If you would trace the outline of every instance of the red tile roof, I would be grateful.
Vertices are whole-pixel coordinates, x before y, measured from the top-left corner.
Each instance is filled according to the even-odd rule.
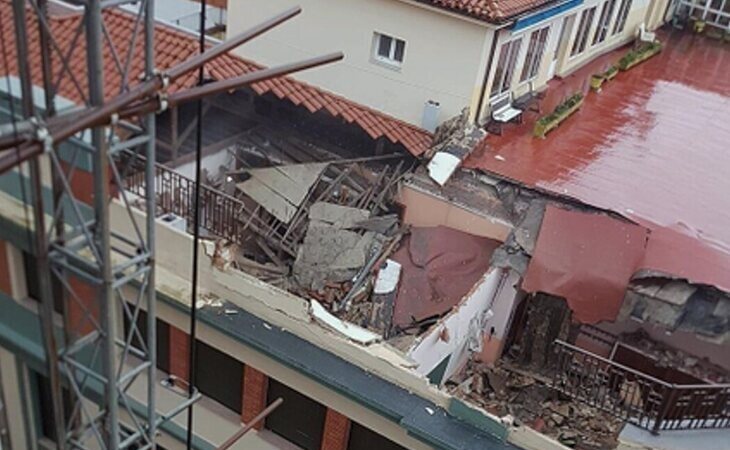
[[[730,290],[730,272],[711,269],[712,265],[730,269],[730,178],[726,175],[730,162],[730,76],[730,52],[719,42],[677,32],[671,35],[659,34],[666,45],[662,53],[627,72],[620,73],[598,93],[588,92],[583,108],[544,139],[533,138],[531,133],[537,114],[527,113],[523,125],[506,125],[502,136],[489,135],[464,163],[467,168],[477,168],[540,190],[576,199],[593,206],[617,212],[658,233],[671,229],[687,239],[662,239],[663,245],[682,244],[682,252],[652,247],[652,254],[667,255],[662,264],[652,262],[656,269]],[[564,79],[552,81],[542,105],[543,114],[549,112],[557,103],[577,90],[586,90],[591,74],[601,72],[625,52],[626,47],[599,59]]]
[[[556,0],[418,0],[418,1],[478,19],[490,22],[500,22],[554,1]]]
[[[251,85],[252,89],[260,95],[270,93],[281,99],[285,99],[314,113],[322,110],[349,123],[354,123],[374,139],[384,137],[395,143],[400,143],[411,153],[417,156],[428,150],[432,136],[429,132],[388,115],[290,77],[282,77]],[[85,73],[78,68],[84,68],[86,55],[84,35],[75,36],[81,20],[78,14],[49,17],[49,22],[58,45],[64,53],[74,46],[70,63],[79,87],[65,73],[57,93],[77,103],[82,103],[88,86]],[[135,24],[134,16],[117,8],[104,11],[104,23],[114,47],[113,52],[108,40],[104,41],[105,92],[108,97],[117,94],[122,83],[121,76],[114,55],[116,51],[122,67],[127,57],[127,50]],[[155,27],[156,63],[158,68],[165,69],[183,61],[198,51],[197,37],[159,22]],[[231,54],[225,54],[206,65],[207,76],[216,79],[229,78],[260,70],[263,66]],[[8,53],[8,68],[0,59],[0,75],[17,74],[13,20],[10,3],[6,1],[0,1],[0,20],[2,24],[2,41]],[[37,26],[32,14],[28,14],[29,49],[33,81],[37,85],[42,85],[42,76],[40,68],[40,49]],[[143,69],[142,33],[140,33],[131,62],[131,79],[135,81]],[[194,86],[196,82],[196,71],[173,84],[171,91]],[[55,77],[63,70],[59,58],[53,55]]]

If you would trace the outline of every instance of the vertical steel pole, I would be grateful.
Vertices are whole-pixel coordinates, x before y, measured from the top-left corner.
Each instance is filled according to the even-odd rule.
[[[112,270],[109,213],[109,166],[105,128],[97,127],[92,130],[94,202],[95,220],[95,238],[100,257],[99,273],[101,280],[98,297],[103,336],[102,351],[103,357],[103,375],[107,381],[105,388],[105,432],[106,448],[111,450],[119,447],[120,439],[115,341],[116,331],[115,308]],[[89,93],[89,102],[92,107],[102,105],[104,101],[103,72],[103,58],[102,9],[101,0],[88,0],[86,8],[86,39]]]
[[[37,264],[37,271],[40,296],[40,316],[42,335],[47,361],[48,376],[52,393],[52,405],[55,428],[57,449],[65,450],[65,427],[56,341],[53,331],[53,303],[48,256],[48,246],[45,230],[45,214],[43,204],[39,157],[35,157],[29,161],[34,217],[35,245]],[[34,114],[34,107],[30,69],[28,64],[27,29],[24,0],[13,0],[13,6],[18,64],[18,73],[21,83],[22,107],[24,118],[31,118]],[[19,175],[22,183],[22,171]]]
[[[155,114],[149,113],[146,118],[148,141],[146,145],[146,166],[145,170],[146,182],[145,192],[146,200],[146,223],[147,245],[150,257],[148,262],[149,268],[147,290],[147,338],[148,358],[150,362],[148,377],[148,434],[150,442],[155,449],[156,421],[156,362],[157,358],[156,345],[157,341],[156,330],[156,292],[155,269],[155,228],[156,206],[155,175],[156,149]],[[145,13],[145,70],[146,78],[149,79],[154,76],[155,53],[154,36],[155,23],[154,18],[154,0],[147,0]]]

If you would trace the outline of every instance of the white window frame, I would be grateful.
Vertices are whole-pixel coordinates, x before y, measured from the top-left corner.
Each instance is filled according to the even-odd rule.
[[[405,60],[405,54],[406,40],[384,33],[378,32],[374,32],[372,50],[372,59],[377,62],[396,68],[400,68]],[[391,40],[389,51],[389,55],[387,57],[380,54],[380,47],[382,38],[387,38]],[[396,50],[399,42],[402,42],[402,51],[400,61],[396,57]]]
[[[611,33],[612,36],[622,33],[624,30],[627,22],[628,16],[633,5],[633,0],[621,0],[615,22],[614,22]],[[707,0],[708,2],[711,0]]]
[[[569,50],[570,58],[575,58],[582,54],[588,48],[590,33],[593,27],[593,24],[596,17],[597,5],[594,5],[583,10],[579,18],[578,19],[575,36]],[[585,18],[590,14],[590,20]],[[581,39],[584,41],[582,45],[580,43]]]
[[[541,66],[551,37],[551,25],[546,26],[533,30],[529,35],[527,46],[524,51],[525,54],[523,63],[520,69],[520,83],[525,83],[534,80],[539,75]],[[538,40],[536,43],[536,50],[538,51],[533,52],[531,60],[527,60],[530,58],[530,47],[533,41],[533,36],[538,36],[539,40],[539,34],[545,32],[545,36],[542,41]],[[528,76],[523,77],[526,73]]]
[[[490,91],[490,99],[498,97],[511,89],[512,85],[512,81],[517,71],[517,63],[522,50],[522,36],[513,39],[507,40],[501,44],[499,56],[497,59],[497,65],[495,68],[495,74]],[[506,48],[509,52],[505,67],[510,69],[501,73],[498,80],[496,76],[503,53]],[[497,86],[497,90],[495,92],[495,86]],[[513,46],[517,46],[516,50]]]
[[[603,3],[598,19],[591,44],[593,46],[602,44],[609,37],[616,7],[621,0],[608,0]]]

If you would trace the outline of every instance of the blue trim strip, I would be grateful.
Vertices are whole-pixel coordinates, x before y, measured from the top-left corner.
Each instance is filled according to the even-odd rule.
[[[553,17],[563,12],[579,6],[583,4],[585,0],[569,0],[569,1],[556,5],[551,8],[541,10],[533,14],[517,19],[511,28],[512,32],[521,30]]]

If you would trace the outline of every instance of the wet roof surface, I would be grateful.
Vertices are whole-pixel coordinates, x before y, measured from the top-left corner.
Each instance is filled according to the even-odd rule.
[[[522,125],[506,125],[502,136],[490,135],[466,162],[465,166],[482,169],[542,190],[572,197],[594,206],[616,211],[652,229],[670,226],[726,249],[730,248],[730,63],[730,46],[704,37],[677,32],[659,34],[666,47],[663,52],[627,72],[622,72],[599,93],[589,92],[582,109],[544,139],[533,138],[530,133],[538,114],[528,112]],[[623,48],[602,57],[565,79],[551,81],[547,97],[542,102],[542,114],[548,113],[564,98],[579,90],[587,91],[591,74],[604,70],[628,50]]]

